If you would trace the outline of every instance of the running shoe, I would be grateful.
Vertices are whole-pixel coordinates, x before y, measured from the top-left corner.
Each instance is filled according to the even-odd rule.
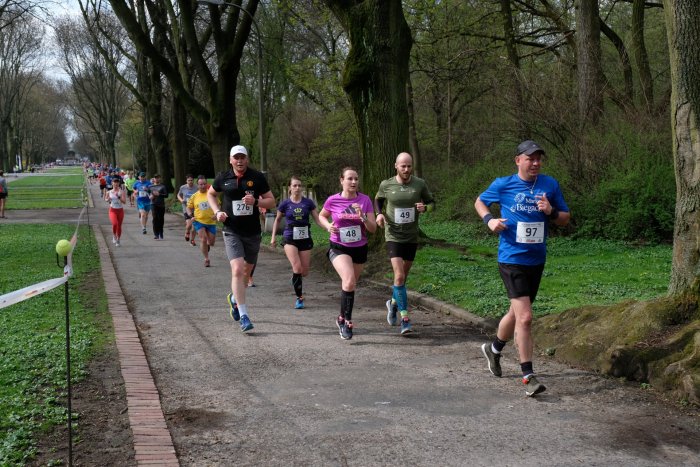
[[[193,236],[190,241],[190,242],[192,246],[196,246],[196,244],[195,237]]]
[[[482,353],[486,358],[488,363],[488,367],[490,371],[494,376],[498,377],[502,377],[502,372],[501,368],[500,363],[501,354],[497,354],[493,352],[492,348],[490,343],[486,343],[481,346]]]
[[[294,308],[297,309],[304,309],[304,302],[303,298],[297,298],[295,304]]]
[[[534,374],[531,374],[524,377],[522,381],[526,388],[525,390],[528,397],[531,397],[537,394],[544,392],[547,388],[537,380]]]
[[[145,228],[142,229],[142,234],[145,234],[143,235],[147,234],[147,229]]]
[[[190,238],[188,234],[187,233],[184,237],[186,242],[189,242]]]
[[[345,321],[340,329],[340,334],[342,339],[344,340],[348,340],[352,339],[353,335],[353,326],[352,322],[348,321]]]
[[[117,243],[117,239],[116,236],[113,236],[113,238],[112,243],[115,244]]]
[[[336,324],[338,328],[340,336],[342,337],[343,333],[342,329],[345,325],[345,321],[343,317],[341,316],[339,316],[336,320]]]
[[[208,258],[204,260],[204,266],[206,267],[210,267],[210,261]]]
[[[386,303],[386,307],[388,311],[387,314],[387,321],[389,325],[393,326],[397,324],[397,316],[398,308],[396,304],[391,302],[393,301],[390,298]]]
[[[400,334],[404,335],[413,332],[412,327],[412,326],[408,317],[404,317],[401,322],[400,333]]]
[[[120,247],[120,241],[118,238],[115,243],[116,248],[117,247]]]
[[[240,320],[240,324],[242,332],[246,332],[253,329],[254,327],[252,323],[247,315],[243,315]]]
[[[229,313],[232,318],[234,321],[238,321],[240,318],[240,316],[238,308],[232,293],[227,294],[227,302],[229,303],[230,309]]]

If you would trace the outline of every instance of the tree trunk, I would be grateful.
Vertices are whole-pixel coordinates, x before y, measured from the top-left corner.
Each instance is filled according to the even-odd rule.
[[[187,118],[185,110],[176,96],[172,95],[171,103],[172,132],[170,145],[172,154],[174,178],[175,178],[175,189],[185,183],[185,175],[188,169],[188,143],[186,135],[187,133]]]
[[[634,55],[638,71],[642,91],[643,105],[648,114],[654,108],[653,84],[649,61],[644,38],[644,16],[645,0],[634,0],[633,4],[632,25],[632,38],[634,50]]]
[[[577,13],[576,17],[577,27],[577,63],[578,85],[578,108],[581,127],[585,127],[588,123],[596,124],[603,111],[603,94],[599,13],[598,0],[577,0]]]
[[[672,87],[671,108],[673,151],[675,167],[677,193],[675,212],[674,238],[672,272],[668,292],[675,295],[696,289],[700,271],[700,58],[700,3],[695,0],[664,0],[664,7],[669,47],[669,56]]]
[[[409,74],[406,84],[406,96],[409,127],[409,142],[410,152],[413,157],[413,170],[417,177],[422,177],[422,157],[418,140],[415,121],[415,116],[413,100],[413,91],[411,79]]]
[[[520,66],[519,58],[516,46],[512,15],[511,0],[500,0],[501,8],[501,15],[504,33],[505,45],[510,66],[509,70],[510,86],[512,90],[514,115],[515,114],[517,132],[520,140],[528,139],[531,136],[528,121],[526,107],[524,104],[521,82],[519,78]]]
[[[349,36],[351,46],[343,74],[343,87],[350,100],[358,127],[363,164],[363,190],[371,197],[381,181],[394,173],[393,163],[398,153],[408,150],[408,113],[406,99],[406,86],[409,58],[412,42],[411,34],[404,17],[401,0],[324,0]]]

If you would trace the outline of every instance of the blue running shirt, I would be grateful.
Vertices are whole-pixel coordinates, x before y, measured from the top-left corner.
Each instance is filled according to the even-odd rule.
[[[544,192],[551,205],[559,211],[570,212],[564,199],[558,182],[552,177],[540,174],[534,182],[526,182],[516,174],[509,176],[497,178],[479,197],[488,207],[494,203],[500,203],[500,217],[506,219],[507,229],[500,233],[498,256],[498,263],[524,265],[531,266],[544,264],[546,259],[546,240],[548,232],[549,217],[537,209],[537,202]]]

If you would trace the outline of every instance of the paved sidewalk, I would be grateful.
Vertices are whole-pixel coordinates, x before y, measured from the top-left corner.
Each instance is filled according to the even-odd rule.
[[[536,398],[526,398],[519,377],[519,367],[511,344],[503,355],[504,378],[490,376],[478,346],[488,338],[475,326],[459,318],[422,308],[411,309],[416,334],[407,339],[386,323],[384,303],[390,290],[379,291],[361,283],[356,295],[354,317],[356,331],[352,341],[341,341],[334,323],[339,306],[339,279],[313,271],[304,281],[307,309],[294,311],[290,267],[283,254],[262,250],[255,276],[257,287],[248,289],[248,303],[255,330],[245,335],[229,317],[225,298],[230,286],[230,272],[220,235],[211,252],[211,268],[204,268],[200,251],[183,241],[183,218],[166,214],[165,241],[155,241],[151,232],[142,235],[135,208],[127,208],[121,246],[107,245],[124,301],[132,315],[150,368],[147,372],[141,357],[131,376],[143,378],[142,393],[150,410],[143,420],[153,420],[159,434],[139,430],[136,409],[129,407],[134,433],[166,441],[148,375],[153,376],[167,427],[180,465],[557,465],[698,465],[700,444],[698,420],[658,404],[643,391],[538,357],[535,366],[549,390]],[[175,462],[167,442],[151,453],[141,450],[140,463]],[[90,217],[109,241],[111,237],[106,205],[98,202]],[[133,332],[116,330],[118,336],[137,347]],[[114,291],[115,281],[105,276],[109,294]],[[121,367],[128,368],[126,358],[132,350],[125,351]]]

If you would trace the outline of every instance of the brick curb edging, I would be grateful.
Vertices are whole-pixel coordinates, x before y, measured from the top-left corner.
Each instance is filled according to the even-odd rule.
[[[93,233],[97,242],[109,311],[112,316],[116,346],[118,350],[121,373],[125,384],[129,421],[133,437],[136,465],[156,465],[179,466],[174,446],[161,408],[159,393],[156,387],[132,316],[129,311],[113,265],[101,227],[92,225]]]

